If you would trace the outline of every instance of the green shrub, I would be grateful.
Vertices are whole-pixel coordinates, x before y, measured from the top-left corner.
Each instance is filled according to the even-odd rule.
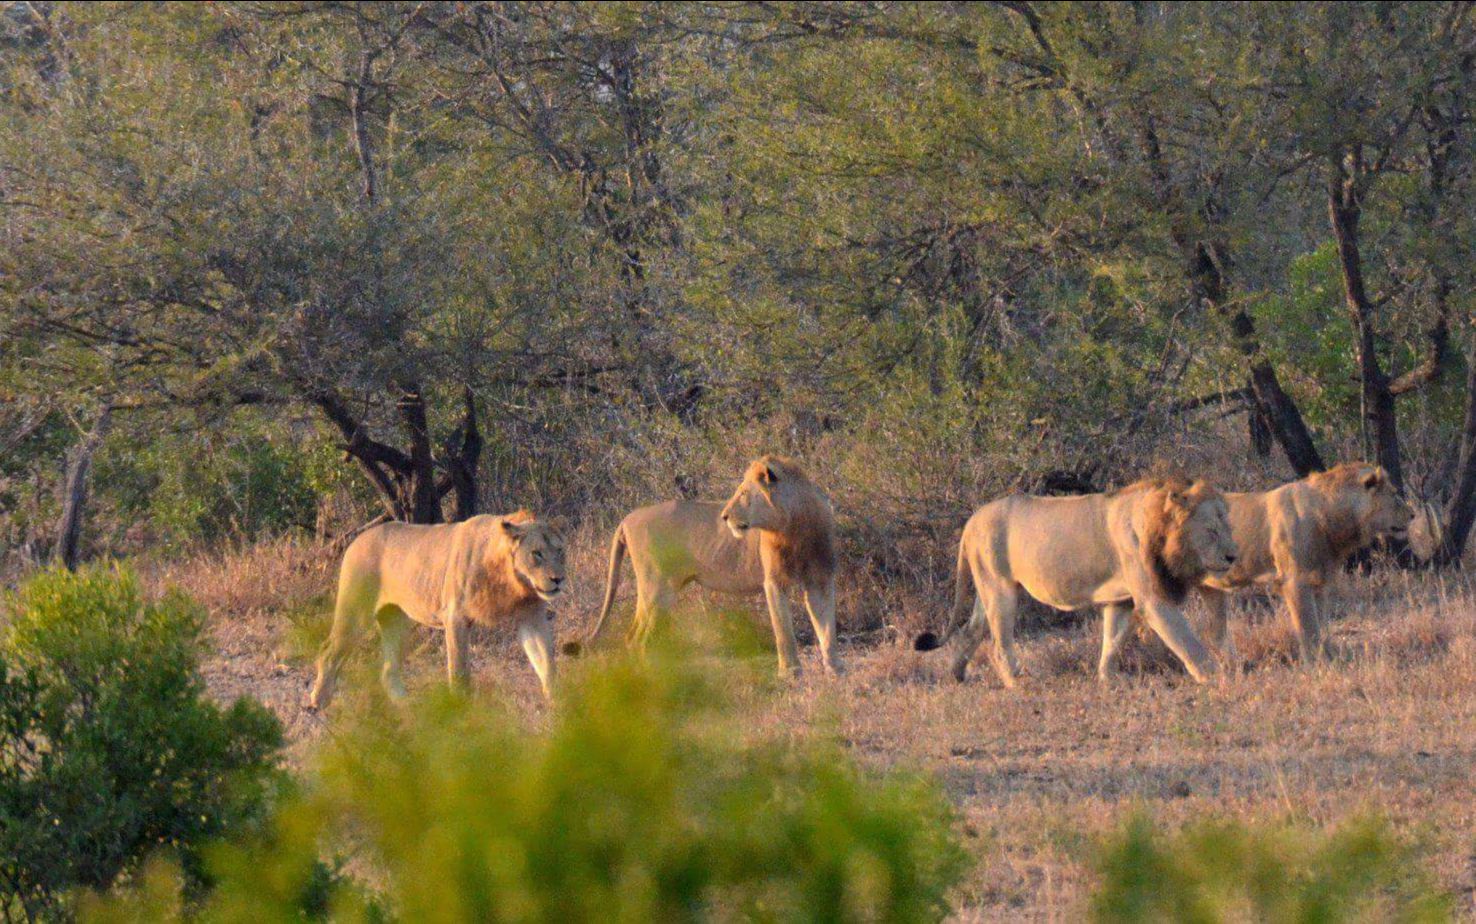
[[[249,539],[293,529],[312,529],[315,523],[319,498],[346,483],[353,484],[326,441],[295,436],[290,428],[242,412],[224,424],[185,435],[172,433],[118,434],[99,455],[95,478],[100,512],[112,508],[117,525],[125,530],[142,520],[163,543],[176,545],[225,539]]]
[[[0,915],[31,917],[58,912],[71,888],[108,886],[147,855],[163,847],[178,854],[188,877],[199,877],[198,845],[265,815],[269,795],[278,777],[273,764],[282,739],[278,723],[262,706],[243,700],[225,711],[206,700],[197,668],[203,623],[201,611],[181,596],[171,595],[156,603],[144,601],[135,579],[125,572],[99,567],[76,574],[52,571],[33,578],[8,601],[8,626],[0,637]]]
[[[1148,818],[1137,816],[1100,846],[1094,863],[1103,882],[1092,904],[1093,917],[1100,921],[1135,921],[1217,922],[1223,921],[1334,922],[1349,920],[1410,921],[1443,921],[1452,918],[1448,903],[1416,869],[1409,852],[1380,820],[1362,819],[1326,834],[1289,827],[1252,828],[1228,822],[1201,823],[1169,837],[1157,833]]]
[[[694,668],[655,658],[655,666],[637,663],[597,664],[584,682],[567,684],[547,732],[533,733],[483,705],[442,694],[414,706],[413,717],[375,705],[324,749],[299,801],[282,811],[267,836],[221,850],[212,868],[220,884],[203,916],[233,920],[298,919],[325,883],[317,859],[323,845],[353,850],[365,869],[362,883],[330,882],[327,906],[336,920],[392,914],[405,921],[662,921],[731,918],[770,920],[935,920],[946,914],[945,892],[965,868],[946,803],[930,783],[907,776],[874,776],[857,769],[836,745],[752,740]],[[118,920],[116,905],[103,903],[97,919]]]

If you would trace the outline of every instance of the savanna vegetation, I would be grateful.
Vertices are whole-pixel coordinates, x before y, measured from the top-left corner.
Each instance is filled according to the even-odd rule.
[[[1476,913],[1476,823],[1468,803],[1476,741],[1476,605],[1461,566],[1476,513],[1476,328],[1473,323],[1475,9],[1465,3],[59,3],[0,2],[0,577],[13,593],[0,618],[0,913],[11,919],[311,916],[376,918],[752,917],[1221,919],[1427,918]],[[839,534],[838,610],[850,675],[779,686],[742,668],[748,644],[682,641],[645,668],[602,655],[571,668],[566,699],[545,708],[506,638],[480,637],[473,701],[423,701],[403,724],[364,691],[325,718],[300,711],[343,545],[376,519],[446,522],[528,506],[565,526],[572,590],[558,606],[560,635],[583,630],[598,601],[610,528],[636,504],[729,493],[747,461],[766,451],[795,456],[832,496]],[[1001,493],[1105,490],[1156,470],[1211,477],[1227,489],[1263,488],[1357,457],[1379,463],[1421,511],[1414,537],[1351,579],[1330,665],[1299,665],[1273,611],[1253,601],[1234,616],[1250,672],[1197,691],[1147,643],[1130,651],[1125,688],[1097,690],[1085,621],[1027,619],[1027,690],[952,684],[902,640],[946,613],[958,531],[974,506]],[[414,688],[436,684],[439,638],[425,634]],[[742,637],[748,620],[697,596],[693,609]],[[423,892],[438,870],[450,899]]]

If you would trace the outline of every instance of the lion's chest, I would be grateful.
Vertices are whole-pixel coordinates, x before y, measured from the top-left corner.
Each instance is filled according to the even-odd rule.
[[[527,589],[516,585],[504,577],[493,573],[484,568],[477,568],[467,576],[462,604],[466,618],[477,623],[488,625],[511,621],[520,621],[530,615],[542,605],[542,601]]]

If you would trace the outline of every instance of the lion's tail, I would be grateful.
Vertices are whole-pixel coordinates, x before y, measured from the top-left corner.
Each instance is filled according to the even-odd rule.
[[[611,544],[605,596],[594,627],[582,644],[591,646],[600,635],[613,606],[619,586],[622,565],[627,551],[627,540],[623,523],[616,530]],[[569,642],[564,645],[564,653],[576,657],[581,652],[581,642]]]
[[[913,646],[915,650],[922,651],[934,650],[946,644],[967,620],[972,603],[972,575],[969,566],[964,543],[961,539],[956,563],[953,607],[948,625],[941,637],[931,631],[924,630],[915,637]]]

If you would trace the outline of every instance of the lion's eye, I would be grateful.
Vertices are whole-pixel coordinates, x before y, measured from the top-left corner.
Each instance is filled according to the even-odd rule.
[[[541,564],[543,561],[543,553],[540,551],[534,551],[532,555],[533,562]]]

